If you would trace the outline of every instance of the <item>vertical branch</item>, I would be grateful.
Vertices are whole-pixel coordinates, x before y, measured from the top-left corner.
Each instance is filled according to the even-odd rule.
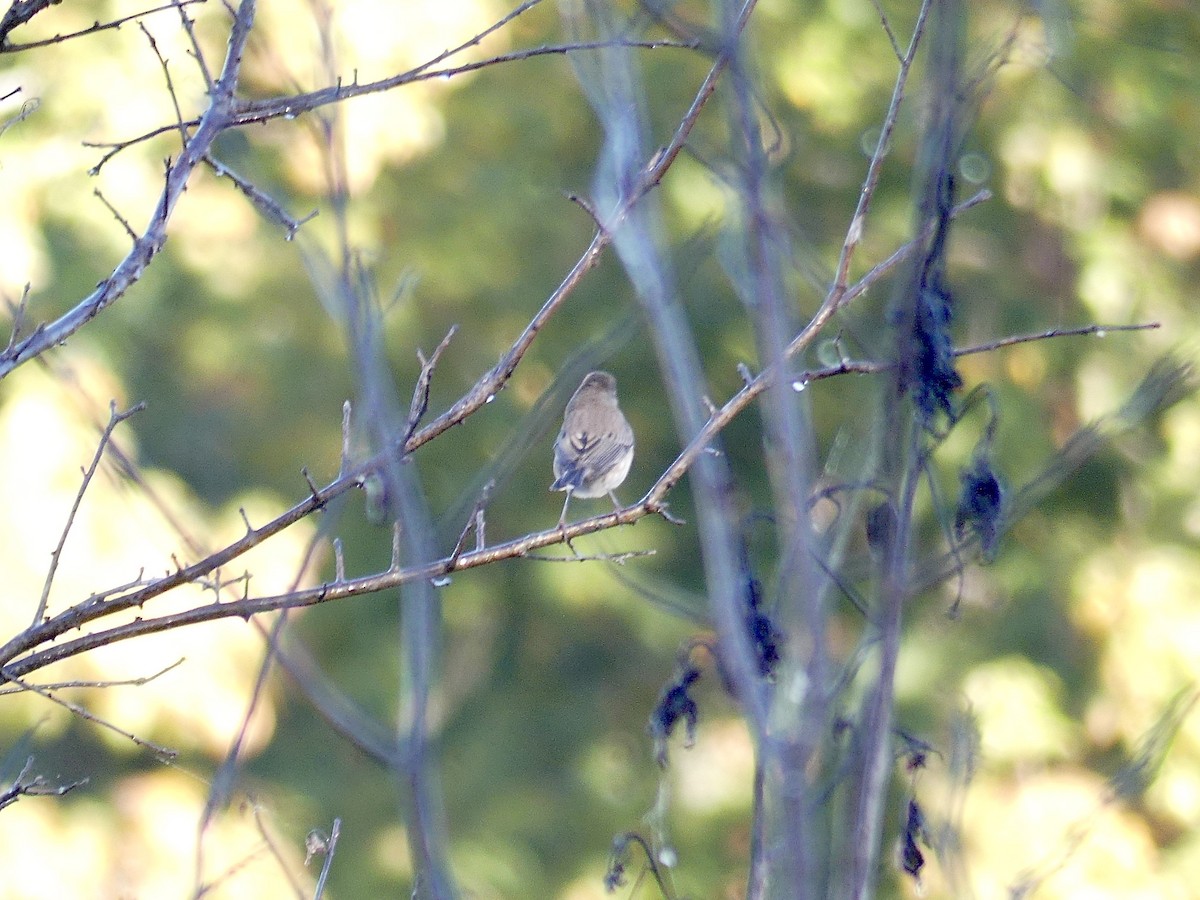
[[[727,0],[722,3],[722,16],[729,36],[732,152],[738,176],[738,193],[742,208],[744,266],[732,277],[750,316],[761,366],[777,373],[761,398],[766,466],[772,488],[777,534],[776,623],[785,635],[787,649],[778,676],[789,688],[772,692],[771,725],[760,746],[759,800],[770,808],[755,810],[757,853],[751,863],[750,896],[758,896],[768,883],[773,892],[801,896],[817,892],[817,834],[807,775],[813,755],[824,734],[827,702],[826,603],[811,570],[814,550],[806,503],[814,476],[814,442],[805,396],[792,389],[791,361],[786,351],[790,337],[796,330],[787,311],[783,270],[788,250],[786,235],[778,220],[769,184],[768,162],[748,54],[734,26],[738,9]]]
[[[896,375],[885,393],[881,452],[883,484],[891,485],[890,495],[897,511],[896,527],[884,549],[875,625],[880,651],[878,676],[865,701],[858,728],[855,791],[852,801],[848,898],[863,900],[873,895],[892,760],[891,745],[896,664],[898,660],[904,608],[912,590],[909,572],[914,500],[925,462],[925,436],[939,413],[951,411],[950,393],[959,386],[951,355],[941,351],[947,345],[952,298],[941,283],[953,190],[952,168],[961,134],[960,58],[966,11],[957,0],[934,0],[930,5],[930,51],[927,120],[915,174],[915,233],[923,234],[931,221],[937,222],[923,252],[915,253],[893,296],[891,317],[896,329]]]
[[[415,413],[404,415],[385,354],[382,320],[369,276],[351,248],[346,218],[349,196],[344,139],[339,120],[330,114],[320,119],[327,150],[327,171],[340,251],[338,270],[329,307],[338,313],[347,332],[358,387],[357,418],[372,448],[393,448],[376,473],[381,486],[381,514],[395,522],[395,566],[425,564],[438,558],[431,539],[435,530],[413,465],[405,465],[404,437],[415,427]],[[447,858],[447,837],[442,797],[429,741],[429,700],[435,679],[441,638],[441,602],[428,580],[419,578],[401,586],[401,630],[398,649],[402,662],[398,704],[397,751],[390,759],[402,788],[401,805],[415,871],[413,897],[447,900],[458,896]],[[313,9],[322,37],[322,49],[328,77],[333,78],[334,60],[332,9],[320,0],[314,0]],[[444,345],[435,352],[433,363]]]
[[[596,181],[596,209],[635,289],[653,341],[679,439],[685,447],[704,425],[708,414],[702,403],[705,381],[696,342],[680,304],[673,274],[658,242],[663,231],[656,198],[644,192],[661,174],[661,168],[645,168],[645,136],[635,61],[627,48],[608,47],[598,53],[600,71],[592,78],[581,78],[604,129],[606,142]],[[718,630],[722,661],[757,740],[766,718],[766,708],[743,616],[738,544],[732,523],[737,522],[732,477],[723,454],[703,453],[690,472],[697,513],[703,563],[711,610]],[[604,27],[610,27],[599,3],[587,3],[587,10]],[[740,31],[756,1],[747,0],[734,26]],[[724,50],[712,67],[716,74],[729,64]],[[680,149],[674,144],[662,157],[669,158]],[[703,91],[711,91],[711,72]]]
[[[405,798],[406,822],[419,880],[414,887],[414,896],[443,900],[457,896],[446,858],[447,839],[443,800],[429,741],[429,700],[437,668],[438,650],[441,644],[441,602],[429,581],[423,579],[410,582],[401,589],[403,666],[400,702],[399,736],[407,751],[399,755],[400,773],[408,789]],[[410,562],[433,560],[436,555],[429,539],[433,532],[431,519],[415,478],[413,466],[402,466],[400,474],[398,504],[401,529],[407,544],[407,557]]]
[[[213,777],[205,807],[198,827],[195,874],[195,882],[198,894],[203,883],[203,845],[204,834],[216,810],[227,802],[238,774],[238,766],[250,727],[267,688],[269,675],[277,660],[288,667],[283,645],[289,622],[289,610],[284,608],[268,628],[256,618],[254,625],[265,638],[264,655],[237,733],[231,741],[224,760]],[[293,578],[289,591],[298,589],[314,560],[318,547],[324,536],[324,524],[312,536]],[[301,688],[311,692],[311,680]],[[215,592],[220,603],[220,587]],[[337,819],[335,820],[335,839],[336,844]],[[349,418],[348,404],[344,415]],[[247,520],[247,531],[252,530]],[[327,859],[324,877],[329,864]]]
[[[110,275],[73,308],[55,320],[37,328],[27,337],[10,346],[0,357],[0,379],[24,363],[39,356],[50,348],[60,345],[108,306],[120,298],[139,279],[165,245],[167,225],[179,200],[183,196],[195,168],[208,153],[217,137],[229,126],[236,101],[244,50],[255,20],[257,5],[256,0],[241,0],[234,10],[222,71],[210,95],[210,104],[176,160],[168,164],[163,189],[142,235]]]
[[[110,443],[113,432],[117,425],[143,409],[145,404],[138,404],[124,412],[117,412],[115,401],[110,404],[110,418],[103,430],[90,466],[84,473],[81,484],[68,515],[58,542],[51,554],[51,561],[31,624],[36,627],[42,620],[46,612],[49,596],[65,544],[85,494],[103,457],[106,448]]]

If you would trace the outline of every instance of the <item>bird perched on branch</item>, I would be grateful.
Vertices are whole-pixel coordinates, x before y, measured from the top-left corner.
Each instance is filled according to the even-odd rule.
[[[583,498],[596,498],[608,494],[618,511],[621,505],[613,492],[627,477],[633,458],[634,444],[633,430],[618,406],[615,378],[607,372],[599,371],[587,375],[566,405],[563,425],[555,443],[553,465],[555,479],[550,487],[550,491],[566,491],[566,495],[558,527],[563,528],[569,502],[573,495]]]

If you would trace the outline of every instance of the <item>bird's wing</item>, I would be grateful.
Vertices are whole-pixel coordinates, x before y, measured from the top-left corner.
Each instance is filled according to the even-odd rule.
[[[568,488],[576,488],[595,473],[605,471],[633,446],[632,434],[607,432],[596,435],[585,432],[575,432],[566,436],[568,441],[556,441],[554,464],[556,479],[550,490],[564,490]]]

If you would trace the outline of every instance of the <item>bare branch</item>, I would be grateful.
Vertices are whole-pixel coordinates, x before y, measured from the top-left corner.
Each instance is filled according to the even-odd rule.
[[[300,884],[293,873],[292,868],[285,859],[270,832],[263,818],[261,806],[257,802],[251,801],[249,805],[258,831],[265,847],[277,864],[292,890],[293,894],[300,900],[305,894]]]
[[[852,259],[864,233],[866,217],[877,185],[884,157],[889,147],[892,134],[905,93],[908,76],[924,31],[931,0],[923,0],[913,30],[907,50],[900,59],[900,70],[896,79],[890,104],[878,138],[840,256],[833,285],[824,305],[836,307],[840,304],[840,296],[845,292]],[[894,47],[898,50],[898,45],[886,17],[883,15],[883,26]]]
[[[23,287],[20,299],[15,306],[8,302],[12,316],[12,323],[10,334],[5,353],[9,352],[19,337],[24,326],[27,313],[31,285],[27,282]]]
[[[0,695],[16,694],[34,688],[44,691],[60,690],[70,688],[108,688],[122,686],[142,686],[155,680],[183,664],[185,659],[181,658],[152,674],[129,679],[96,681],[90,680],[78,680],[5,688],[0,688]]]
[[[40,98],[29,98],[23,102],[21,108],[15,115],[0,123],[0,135],[4,134],[9,128],[23,121],[30,116],[40,108]],[[18,87],[11,91],[2,98],[0,100],[6,100],[20,92],[22,88]]]
[[[484,528],[484,510],[490,500],[491,491],[495,488],[495,479],[489,479],[482,488],[471,513],[449,558],[451,567],[456,564],[465,547],[467,538],[474,529],[477,538],[476,549],[480,549],[485,545]]]
[[[1115,325],[1095,324],[1076,328],[1054,329],[1022,335],[1014,335],[972,346],[954,350],[956,357],[990,352],[1014,345],[1061,337],[1080,336],[1093,336],[1102,338],[1111,332],[1126,332],[1152,330],[1160,328],[1162,323],[1156,322]]]
[[[304,113],[354,98],[387,91],[406,85],[437,79],[446,79],[497,65],[551,55],[560,55],[618,47],[653,50],[666,48],[696,50],[698,45],[667,40],[633,41],[616,39],[610,41],[576,42],[523,49],[456,66],[434,69],[428,68],[435,63],[430,62],[391,77],[367,83],[343,82],[314,91],[261,100],[248,100],[241,105],[231,122],[234,127],[255,124],[281,118],[293,119]]]
[[[73,703],[55,696],[48,690],[36,685],[28,683],[13,675],[7,668],[2,668],[0,673],[5,681],[44,698],[66,709],[80,718],[109,730],[139,746],[148,749],[162,762],[171,762],[179,756],[177,751],[139,737]]]
[[[195,168],[209,151],[218,134],[228,127],[241,68],[243,51],[254,19],[257,0],[241,0],[234,19],[222,73],[211,95],[209,108],[201,118],[179,158],[170,166],[162,193],[145,230],[132,249],[107,278],[89,295],[63,316],[44,326],[0,356],[0,380],[17,367],[65,341],[109,305],[117,300],[140,279],[146,268],[161,250],[165,241],[167,223]]]
[[[138,26],[147,40],[159,63],[164,75],[168,95],[171,99],[175,113],[176,123],[180,136],[181,147],[187,147],[188,133],[183,123],[183,117],[178,98],[171,75],[168,62],[162,54],[154,37],[143,22],[139,21]]]
[[[74,782],[69,782],[54,786],[49,785],[43,776],[29,776],[33,763],[32,755],[27,760],[21,771],[10,786],[0,791],[0,811],[25,796],[61,796],[78,787],[86,785],[90,779],[84,778]]]
[[[28,22],[34,14],[62,0],[26,0],[22,2],[18,1],[13,4],[0,22],[0,53],[14,53],[61,43],[72,39],[119,28],[127,23],[168,9],[207,2],[204,0],[174,0],[169,4],[145,10],[103,23],[97,22],[85,29],[37,41],[21,44],[12,44],[7,41],[8,34],[17,27]]]
[[[280,225],[286,230],[285,239],[291,241],[302,226],[317,216],[319,211],[315,209],[301,219],[294,218],[285,211],[282,205],[251,182],[217,160],[210,154],[206,154],[202,159],[217,176],[229,178],[237,189],[246,196],[263,217]]]
[[[405,447],[428,408],[430,386],[435,368],[442,354],[446,349],[457,330],[458,325],[452,325],[429,359],[425,358],[422,352],[418,350],[418,359],[421,365],[421,369],[414,387],[408,418],[404,430],[404,435],[401,445]]]
[[[534,554],[526,554],[524,558],[537,561],[574,563],[600,561],[623,565],[630,559],[643,558],[657,555],[657,550],[651,548],[647,549],[614,553],[581,554],[577,553],[569,557]]]
[[[32,653],[33,648],[113,612],[141,605],[156,596],[200,578],[328,504],[334,498],[357,484],[372,461],[343,474],[323,489],[311,490],[309,496],[285,513],[197,563],[142,586],[140,579],[130,583],[138,589],[106,601],[100,594],[16,636],[0,649],[0,658],[21,675],[58,659],[139,634],[165,630],[194,622],[236,616],[246,618],[267,611],[304,606],[393,588],[418,578],[430,580],[504,559],[523,558],[536,550],[653,515],[674,520],[667,511],[666,496],[720,432],[767,387],[776,373],[767,368],[727,401],[710,418],[637,504],[624,510],[579,521],[560,531],[555,528],[468,552],[456,552],[442,560],[406,569],[394,566],[385,573],[347,580],[340,570],[334,583],[274,597],[250,598],[117,627]],[[1060,329],[1012,338],[955,351],[964,355],[1031,340],[1155,327],[1151,324],[1123,326],[1094,325],[1078,329]],[[803,373],[796,382],[804,385],[845,374],[870,374],[888,370],[890,363],[845,360],[834,366]],[[453,420],[450,411],[410,439],[408,449],[421,445],[423,436],[435,429],[445,430]],[[467,403],[478,385],[454,406],[464,418],[472,409]],[[865,287],[862,281],[847,292],[847,297],[859,295]],[[798,351],[803,333],[789,345],[789,354]],[[903,258],[904,248],[892,256]],[[11,661],[28,652],[18,663]]]
[[[192,46],[192,53],[203,78],[207,93],[211,92],[214,86],[212,76],[204,54],[198,40],[195,30],[194,21],[187,13],[184,8],[188,4],[188,0],[173,0],[172,5],[177,8],[181,24]],[[203,2],[203,0],[195,0],[195,2]]]
[[[269,851],[270,847],[265,843],[248,852],[240,859],[231,864],[211,881],[203,882],[197,877],[195,888],[193,896],[198,900],[220,887],[222,883],[230,880],[252,863],[265,852]],[[202,856],[197,854],[197,863],[201,862]]]
[[[328,837],[315,831],[310,833],[306,846],[307,853],[306,864],[311,856],[318,854],[324,856],[321,872],[313,896],[315,900],[319,900],[323,895],[327,880],[330,872],[340,833],[341,818],[334,818],[331,831]]]
[[[903,52],[886,13],[883,9],[879,0],[872,0],[872,4],[875,8],[880,18],[882,27],[890,42],[895,56],[902,64],[902,68],[906,68],[906,60],[911,61],[911,56]],[[913,48],[910,43],[910,50]]]
[[[130,239],[136,243],[138,236],[128,222],[116,209],[97,187],[93,192],[96,197],[101,201],[126,232]],[[11,350],[11,341],[9,348]]]
[[[145,405],[140,403],[123,412],[117,412],[115,400],[110,405],[110,418],[102,433],[90,466],[85,473],[70,510],[58,542],[51,554],[51,562],[44,582],[43,589],[32,620],[34,626],[38,625],[45,615],[49,596],[64,546],[86,491],[97,469],[114,430],[119,424],[144,409]]]

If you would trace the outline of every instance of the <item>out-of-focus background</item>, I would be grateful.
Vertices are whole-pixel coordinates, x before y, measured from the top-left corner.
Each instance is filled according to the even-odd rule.
[[[1005,534],[996,561],[921,597],[909,611],[898,679],[898,726],[935,748],[917,783],[928,816],[962,828],[923,873],[925,896],[946,896],[946,866],[963,872],[979,898],[999,897],[1034,872],[1043,898],[1188,897],[1200,881],[1200,715],[1186,716],[1152,784],[1133,801],[1112,800],[1112,779],[1200,675],[1200,403],[1191,397],[1105,445]],[[171,222],[168,247],[139,284],[62,348],[0,384],[1,635],[26,628],[109,402],[148,404],[117,436],[145,479],[141,489],[103,469],[84,499],[50,597],[51,612],[242,533],[304,497],[303,466],[322,481],[338,471],[343,401],[354,394],[353,368],[320,263],[339,252],[327,142],[313,115],[229,132],[216,144],[219,159],[302,214],[321,210],[290,242],[227,181],[200,171]],[[1092,323],[1161,322],[1158,330],[1029,343],[961,360],[967,388],[988,381],[1000,405],[996,465],[1013,486],[1033,480],[1080,425],[1118,409],[1163,352],[1195,357],[1200,264],[1200,16],[1188,2],[970,3],[968,64],[980,72],[1008,38],[1007,61],[991,75],[958,165],[959,194],[995,193],[955,224],[949,256],[960,344]],[[612,835],[651,827],[674,845],[680,896],[739,897],[746,882],[752,747],[717,678],[702,682],[698,741],[659,772],[645,725],[684,639],[707,628],[695,530],[649,519],[578,543],[581,551],[657,550],[624,566],[514,561],[459,575],[442,588],[446,636],[433,712],[454,871],[468,897],[598,897]],[[458,323],[432,384],[431,411],[440,413],[495,362],[588,245],[594,222],[564,194],[589,194],[602,138],[569,57],[552,53],[350,101],[337,108],[349,195],[344,222],[383,299],[389,362],[405,399],[426,353]],[[244,717],[264,645],[259,631],[239,619],[106,648],[46,674],[60,680],[144,677],[183,657],[184,663],[148,685],[64,693],[123,729],[182,751],[175,765],[29,694],[0,697],[0,776],[11,781],[29,755],[49,779],[90,781],[63,798],[26,798],[0,812],[0,867],[4,897],[176,897],[193,891],[199,819],[211,775]],[[0,134],[0,291],[15,302],[27,282],[35,321],[64,312],[112,269],[129,238],[94,189],[141,230],[179,138],[170,132],[122,151],[91,176],[104,147],[176,120],[161,66],[141,29],[131,24],[51,47],[0,56],[1,121],[37,97],[37,108]],[[484,480],[496,477],[486,532],[495,541],[553,525],[561,498],[549,493],[551,443],[569,390],[589,367],[615,372],[638,452],[622,498],[639,496],[680,449],[631,289],[615,259],[607,257],[545,329],[495,403],[415,455],[442,550],[450,551]],[[829,284],[896,75],[897,59],[870,1],[761,2],[748,29],[764,117],[778,133],[771,172],[791,239],[790,297],[798,314],[814,312]],[[204,837],[203,877],[222,898],[311,892],[302,846],[310,829],[343,822],[329,888],[334,897],[398,896],[412,873],[391,775],[334,734],[278,674],[251,720],[245,769],[233,802]],[[245,66],[243,93],[266,97],[326,84],[323,36],[345,81],[369,81],[416,65],[486,28],[509,10],[498,0],[342,1],[323,14],[312,3],[263,2]],[[727,277],[729,236],[739,228],[720,162],[728,122],[717,98],[661,188],[665,234],[715,402],[739,388],[738,362],[755,363],[754,343]],[[387,725],[397,706],[398,598],[382,593],[294,613],[293,627],[333,682]],[[386,568],[392,535],[368,523],[355,495],[337,513],[290,531],[247,560],[255,593],[286,591],[317,525],[341,540],[350,574]],[[857,375],[810,386],[825,484],[859,479],[877,384]],[[911,164],[922,111],[918,65],[853,274],[859,275],[904,242],[911,228]],[[705,54],[666,48],[641,52],[653,142],[667,141],[710,64]],[[883,358],[887,285],[858,300],[827,332],[810,362]],[[767,491],[757,413],[748,410],[724,434],[752,546],[770,529],[750,516]],[[566,40],[559,9],[546,2],[488,37],[470,59]],[[174,9],[147,17],[188,116],[204,96]],[[28,42],[138,11],[116,0],[55,6],[19,36]],[[947,494],[978,437],[979,425],[954,433],[938,454]],[[213,59],[223,50],[226,11],[213,2],[188,8]],[[977,732],[971,783],[951,777],[954,744]],[[841,600],[832,641],[846,653],[862,619]],[[915,5],[883,2],[900,41],[907,41]],[[891,872],[880,895],[913,897],[916,885]],[[674,511],[688,519],[686,483],[671,496]],[[705,23],[701,4],[681,3],[675,13]],[[943,546],[931,516],[923,553]],[[572,515],[599,512],[608,501],[579,501]],[[961,588],[961,617],[945,616]]]

